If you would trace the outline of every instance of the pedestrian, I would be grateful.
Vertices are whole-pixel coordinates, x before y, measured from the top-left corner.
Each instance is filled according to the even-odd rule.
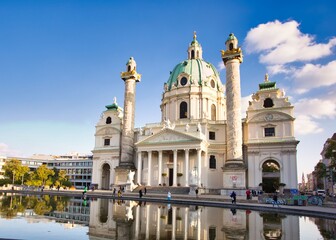
[[[248,188],[246,191],[246,198],[248,201],[251,197],[251,192]]]
[[[116,188],[114,188],[113,191],[113,196],[115,197],[116,192]]]
[[[198,198],[198,188],[195,189],[196,198]]]
[[[58,192],[60,189],[60,185],[58,185],[57,188]]]
[[[142,198],[143,194],[141,188],[139,191],[139,198]]]
[[[233,190],[231,194],[230,195],[230,196],[232,200],[232,204],[236,204],[236,194]]]
[[[280,205],[279,205],[277,193],[275,191],[275,194],[273,196],[273,201],[272,202],[274,208],[275,203],[280,209]]]
[[[85,195],[87,191],[87,187],[85,186],[84,188],[83,195]]]
[[[171,194],[168,190],[167,199],[170,200],[171,200]]]
[[[146,187],[144,187],[144,193],[146,196],[147,191]]]

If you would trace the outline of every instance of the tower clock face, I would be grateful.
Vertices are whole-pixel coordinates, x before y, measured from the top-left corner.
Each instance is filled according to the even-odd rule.
[[[181,85],[184,86],[187,84],[187,78],[186,77],[182,77],[180,81]]]

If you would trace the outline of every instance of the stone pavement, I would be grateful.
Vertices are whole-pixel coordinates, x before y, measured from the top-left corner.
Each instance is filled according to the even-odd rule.
[[[174,204],[193,205],[215,207],[222,207],[249,210],[263,211],[281,213],[295,215],[317,217],[336,219],[336,202],[328,202],[323,205],[325,206],[302,206],[282,205],[278,208],[277,206],[273,207],[272,204],[266,204],[258,203],[256,196],[251,200],[246,200],[245,196],[237,196],[237,203],[233,205],[229,196],[217,195],[200,195],[196,197],[195,195],[173,194],[171,200],[167,200],[166,194],[148,193],[141,198],[139,198],[139,194],[135,192],[124,192],[122,198],[124,200],[144,201],[168,204]],[[0,192],[15,193],[46,195],[80,196],[83,196],[83,190],[44,190],[43,192],[39,191],[9,190],[0,190]],[[100,190],[96,190],[94,191],[88,191],[85,195],[89,198],[111,198],[120,199],[112,196],[112,191]]]

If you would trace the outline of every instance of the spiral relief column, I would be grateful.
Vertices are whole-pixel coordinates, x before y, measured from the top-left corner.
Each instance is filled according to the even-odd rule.
[[[240,64],[243,60],[242,52],[238,45],[238,39],[231,33],[225,43],[227,49],[222,51],[222,59],[225,65],[226,69],[226,114],[227,118],[226,127],[227,153],[225,164],[223,168],[224,174],[224,187],[236,189],[245,188],[245,179],[246,175],[245,170],[245,165],[243,159],[242,127],[241,108],[241,99],[240,76]]]

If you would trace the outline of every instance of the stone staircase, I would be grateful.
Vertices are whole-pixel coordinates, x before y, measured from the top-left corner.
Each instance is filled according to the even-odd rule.
[[[147,193],[148,193],[167,194],[169,190],[172,194],[184,194],[188,195],[189,194],[190,188],[188,187],[180,187],[162,186],[155,186],[157,187],[152,186],[139,186],[133,190],[133,192],[137,192],[141,189],[144,193],[144,188],[146,187]]]

